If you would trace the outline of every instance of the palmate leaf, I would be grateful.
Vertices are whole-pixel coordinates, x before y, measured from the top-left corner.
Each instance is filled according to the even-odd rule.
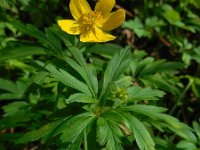
[[[122,48],[121,46],[115,44],[109,43],[104,43],[106,44],[100,43],[102,44],[96,44],[93,46],[88,47],[86,50],[88,52],[93,53],[104,56],[104,57],[111,58],[115,53],[119,52]]]
[[[195,121],[193,121],[192,124],[196,134],[200,142],[200,123]]]
[[[70,150],[76,150],[80,149],[80,146],[83,140],[83,134],[80,134],[75,140],[72,144],[71,142],[71,145],[69,145]]]
[[[129,115],[127,119],[129,119],[130,123],[131,123],[131,127],[134,134],[134,136],[138,145],[141,150],[155,150],[155,145],[153,140],[150,135],[148,131],[142,123],[135,117],[131,115]]]
[[[38,73],[34,75],[33,80],[33,82],[39,85],[43,85],[44,83],[45,78],[50,74],[46,71],[41,71],[39,72]]]
[[[162,59],[163,60],[159,60],[146,64],[146,65],[140,72],[138,76],[140,77],[153,74],[160,72],[164,72],[168,73],[176,71],[176,70],[184,67],[184,64],[179,62],[167,62],[166,60]]]
[[[173,131],[174,132],[178,135],[188,140],[189,141],[196,142],[197,139],[191,131],[191,130],[186,124],[182,123],[177,119],[169,115],[162,113],[167,109],[165,109],[161,107],[154,106],[140,105],[135,105],[131,106],[128,106],[123,108],[123,110],[124,110],[140,114],[147,116],[155,120],[158,120],[166,123],[166,127]]]
[[[54,41],[52,42],[51,42],[47,45],[52,49],[58,51],[62,51],[62,43],[60,39],[55,36],[55,32],[52,31],[53,27],[52,29],[50,28],[46,28],[45,31],[45,37],[46,37],[48,41]]]
[[[136,54],[135,53],[135,58],[131,65],[131,69],[132,73],[137,79],[139,81],[143,81],[141,82],[145,84],[144,85],[153,87],[158,88],[176,95],[180,94],[179,88],[177,86],[177,79],[173,77],[175,75],[174,74],[178,72],[178,69],[180,69],[184,67],[184,64],[179,62],[173,61],[167,61],[165,60],[166,59],[156,60],[152,57],[147,57],[143,59],[142,58],[138,59]]]
[[[13,26],[19,30],[23,33],[30,36],[35,38],[41,42],[42,43],[48,43],[51,42],[47,40],[44,33],[40,31],[34,26],[29,24],[27,25],[22,24],[22,23],[19,22],[15,23],[17,22],[13,23]]]
[[[128,90],[129,97],[128,98],[127,102],[130,102],[144,100],[158,100],[158,98],[163,97],[165,93],[162,91],[154,89],[148,88],[150,87],[144,88],[142,88],[138,86],[132,86],[134,87],[130,87]]]
[[[93,95],[93,97],[96,97],[98,90],[98,83],[97,78],[96,71],[95,67],[94,67],[91,65],[86,64],[86,63],[82,54],[78,48],[74,47],[69,47],[70,52],[71,52],[74,57],[76,61],[76,62],[73,60],[67,57],[64,58],[67,63],[75,70],[80,74],[87,84],[89,88],[89,89]]]
[[[86,150],[86,146],[88,150],[92,150],[99,149],[99,144],[97,144],[97,116],[95,119],[95,121],[93,121],[89,126],[88,125],[86,130],[85,128],[84,135],[84,146]]]
[[[79,41],[76,36],[71,35],[66,33],[67,32],[63,32],[60,28],[60,27],[57,26],[59,25],[54,25],[48,28],[57,38],[59,38],[62,42],[63,40],[63,42],[67,47],[70,46],[77,45],[77,44]]]
[[[5,117],[1,119],[0,120],[0,130],[3,130],[13,128],[20,126],[21,126],[21,124],[29,122],[31,118],[30,114],[29,114],[25,111],[21,110],[16,113],[9,116]]]
[[[55,53],[60,54],[62,50],[62,46],[61,39],[62,41],[61,37],[58,36],[56,32],[59,32],[59,34],[63,34],[58,31],[60,30],[55,31],[54,27],[48,28],[45,29],[46,33],[43,32],[38,29],[33,25],[29,24],[25,25],[19,22],[15,22],[14,24],[13,22],[13,26],[17,29],[24,34],[25,34],[38,40],[39,43],[45,47],[48,48],[48,51],[45,52],[51,53]],[[68,45],[72,45],[71,44],[68,40]],[[66,34],[65,35],[66,37]],[[53,41],[55,42],[52,42]]]
[[[100,105],[104,105],[104,100],[106,96],[105,96],[107,91],[108,91],[110,83],[114,82],[115,81],[119,78],[120,74],[121,76],[125,70],[130,64],[131,53],[130,52],[129,47],[123,49],[118,53],[115,54],[109,63],[105,71],[104,77],[103,80],[103,84],[100,96]]]
[[[140,70],[144,69],[147,64],[150,64],[154,62],[154,58],[150,57],[144,58],[145,59],[140,58],[138,61],[137,59],[138,56],[135,54],[137,56],[133,56],[137,58],[135,58],[137,61],[133,63],[132,64],[132,68],[134,68],[133,74],[134,76],[138,76],[138,74],[142,71]],[[140,56],[141,57],[144,55]]]
[[[157,119],[159,119],[165,121],[167,123],[166,127],[168,128],[176,134],[185,139],[188,141],[195,143],[197,142],[197,138],[196,137],[192,131],[192,130],[188,125],[181,122],[177,119],[169,115],[165,114],[162,115],[158,117],[161,117]]]
[[[109,120],[102,117],[99,117],[97,121],[97,137],[98,141],[100,144],[101,145],[105,145],[106,143],[106,149],[111,150],[123,150],[123,148],[121,144],[121,139],[119,138],[123,137],[123,134],[119,127],[117,123],[114,122]]]
[[[85,73],[84,79],[90,88],[90,90],[92,90],[96,95],[98,91],[98,83],[96,75],[96,71],[94,67],[93,68],[89,67],[88,66],[85,61],[83,56],[79,49],[75,47],[69,47],[69,51],[71,52],[74,57],[76,61],[83,69]]]
[[[4,111],[4,117],[11,116],[12,116],[18,113],[23,112],[21,113],[26,112],[27,109],[29,109],[29,104],[27,102],[23,101],[16,101],[12,103],[10,103],[2,107]]]
[[[5,61],[11,59],[22,58],[28,56],[37,55],[41,55],[46,54],[47,49],[46,49],[42,47],[30,45],[25,45],[27,46],[14,47],[10,48],[8,47],[0,50],[0,61]]]
[[[108,140],[108,136],[107,136],[109,132],[109,128],[105,125],[108,125],[106,124],[106,120],[104,118],[100,117],[99,117],[97,121],[97,139],[100,144],[101,145],[105,145]]]
[[[143,59],[141,57],[139,60],[136,54],[133,56],[137,57],[133,60],[137,61],[133,64],[132,64],[135,69],[133,73],[139,78],[149,75],[152,75],[158,73],[172,73],[177,72],[177,69],[180,69],[184,67],[184,64],[179,62],[173,61],[166,61],[165,59],[157,60],[156,60],[152,57],[147,57]]]
[[[173,81],[172,77],[170,80],[168,76],[152,75],[146,75],[148,76],[144,76],[139,79],[146,85],[152,86],[163,90],[174,94],[175,95],[181,94],[179,88],[175,85],[177,81]]]
[[[135,138],[137,144],[140,149],[141,150],[155,150],[155,145],[153,140],[150,134],[146,128],[141,121],[134,116],[132,115],[128,112],[124,110],[116,109],[114,113],[115,113],[122,118],[121,122],[129,128],[132,132]]]
[[[25,143],[27,142],[39,140],[41,138],[49,134],[54,130],[55,130],[56,127],[63,122],[63,120],[60,120],[53,122],[46,125],[37,130],[34,130],[29,132],[24,135],[18,140],[17,141],[16,143]]]
[[[24,94],[26,91],[29,85],[29,84],[22,81],[16,81],[16,83],[12,81],[4,79],[0,79],[0,89],[4,90],[7,92],[5,93],[0,94],[0,100],[6,100],[21,99],[24,95]]]
[[[62,69],[56,69],[56,67],[50,64],[48,65],[44,68],[47,68],[45,69],[49,71],[51,75],[64,84],[72,88],[84,93],[88,95],[91,95],[91,93],[88,88],[88,86],[84,83],[80,81],[71,75],[67,72]],[[39,63],[43,66],[44,64]]]
[[[11,1],[2,0],[0,2],[0,7],[5,8],[3,9],[7,9],[11,6],[9,4],[10,2]]]
[[[124,112],[122,111],[117,112],[122,115],[125,119],[126,117],[127,122],[128,122],[133,133],[137,144],[141,150],[155,150],[155,144],[150,134],[146,128],[140,120],[139,120],[135,117],[129,113]]]
[[[195,144],[195,143],[184,140],[182,141],[181,141],[176,145],[176,149],[185,150],[198,150],[198,149]]]
[[[181,21],[181,18],[179,12],[178,12],[175,10],[169,5],[163,5],[162,8],[164,11],[163,15],[168,22],[172,24],[175,24],[176,26],[176,23]]]
[[[123,28],[127,28],[133,30],[135,33],[139,38],[144,37],[151,37],[151,32],[148,31],[145,27],[140,18],[136,17],[135,18],[134,20],[125,21],[123,25],[122,26]]]
[[[71,148],[69,149],[73,149],[75,150],[75,148],[78,149],[80,148],[80,145],[84,136],[84,133],[87,127],[91,125],[96,119],[95,115],[94,115],[90,113],[82,113],[84,114],[80,114],[69,119],[67,123],[66,122],[66,127],[63,131],[61,137],[60,137],[63,143],[67,142],[71,143],[70,146]]]
[[[80,145],[81,144],[83,140],[84,130],[89,126],[95,121],[95,117],[93,114],[89,113],[85,113],[75,116],[69,116],[63,119],[58,120],[50,123],[37,130],[33,130],[33,131],[27,133],[18,140],[17,143],[24,143],[32,141],[37,141],[35,140],[41,139],[44,141],[49,138],[57,135],[61,133],[62,133],[61,138],[61,139],[63,143],[67,142],[71,142],[70,146],[70,150],[72,149],[75,150],[79,149]]]

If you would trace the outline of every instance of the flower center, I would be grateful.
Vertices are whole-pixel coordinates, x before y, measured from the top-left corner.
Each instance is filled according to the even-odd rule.
[[[103,16],[101,12],[93,11],[92,12],[85,14],[83,14],[83,15],[80,19],[79,21],[81,25],[82,24],[84,26],[85,30],[90,30],[90,28],[94,26],[98,26],[102,24],[103,20]]]

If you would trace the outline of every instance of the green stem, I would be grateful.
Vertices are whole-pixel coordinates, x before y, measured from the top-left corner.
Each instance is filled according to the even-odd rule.
[[[84,131],[84,150],[88,150],[87,135],[86,128]]]
[[[178,106],[179,106],[182,99],[191,86],[193,82],[193,80],[189,80],[189,82],[185,88],[182,94],[183,95],[180,95],[175,105],[174,105],[169,113],[171,115],[172,115]]]
[[[144,13],[146,17],[148,13],[148,4],[147,0],[144,0]]]

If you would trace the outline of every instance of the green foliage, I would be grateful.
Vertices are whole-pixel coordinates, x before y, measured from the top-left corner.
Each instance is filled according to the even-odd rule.
[[[158,1],[148,0],[141,1],[123,0],[117,3],[116,7],[126,8],[127,18],[122,27],[112,33],[119,35],[115,41],[108,43],[81,43],[77,37],[65,33],[55,24],[60,17],[71,18],[65,0],[0,0],[0,88],[0,118],[0,149],[39,149],[100,150],[118,150],[129,149],[152,150],[198,150],[200,146],[199,100],[200,96],[200,45],[199,41],[200,23],[199,11],[200,7],[199,1],[193,0],[177,1]]]
[[[28,83],[26,83],[22,81],[18,80],[20,81],[16,81],[16,83],[13,82],[9,80],[4,79],[0,79],[0,89],[5,91],[7,92],[0,95],[0,100],[4,100],[8,99],[6,100],[21,99],[24,95],[24,94],[26,91],[28,87]]]

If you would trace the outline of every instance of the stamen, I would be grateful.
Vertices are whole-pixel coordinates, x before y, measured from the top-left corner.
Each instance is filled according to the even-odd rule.
[[[102,23],[103,17],[101,13],[102,12],[93,11],[95,12],[91,12],[83,15],[79,21],[81,24],[86,25],[93,25],[91,26],[95,25],[98,25]]]
[[[83,16],[80,18],[79,23],[81,26],[81,32],[84,33],[88,33],[96,26],[100,26],[102,24],[103,20],[103,16],[101,12],[94,11],[92,12],[81,15]]]

